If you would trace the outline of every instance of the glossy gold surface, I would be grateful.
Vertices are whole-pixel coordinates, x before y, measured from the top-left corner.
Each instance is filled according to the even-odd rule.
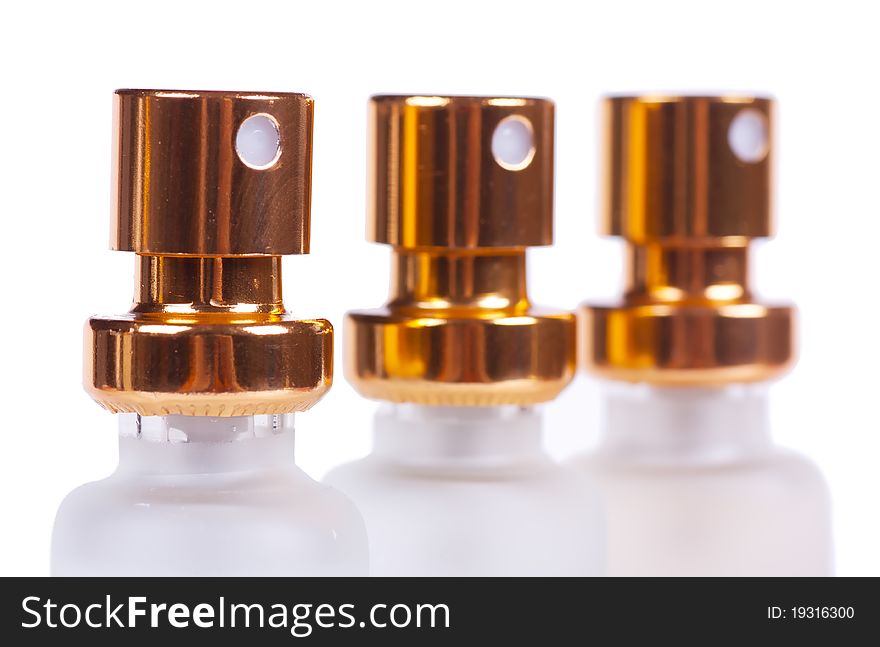
[[[181,414],[215,416],[289,412],[307,409],[320,398],[332,382],[332,328],[326,320],[296,320],[285,311],[281,298],[281,257],[211,257],[137,256],[136,302],[128,314],[118,317],[92,317],[86,326],[85,388],[96,401],[114,412],[136,412],[145,415]]]
[[[582,308],[581,361],[592,371],[610,379],[673,385],[715,385],[771,379],[789,370],[795,359],[795,308],[788,304],[764,304],[756,299],[749,286],[749,244],[753,238],[771,235],[772,101],[747,97],[611,97],[605,101],[606,172],[603,233],[624,237],[628,244],[627,281],[623,302],[608,305],[590,304]],[[744,110],[766,127],[767,150],[747,160],[741,159],[730,144],[730,125]]]
[[[115,93],[114,110],[115,120],[112,249],[148,254],[231,255],[282,255],[308,253],[313,109],[313,100],[305,94],[201,92],[153,90],[120,90]],[[252,168],[241,161],[234,147],[239,126],[248,117],[260,114],[272,116],[279,128],[279,156],[270,168]]]
[[[368,240],[409,249],[432,247],[451,249],[508,248],[551,244],[552,236],[554,140],[554,104],[547,99],[449,96],[374,96],[369,105]],[[523,119],[533,134],[534,152],[526,166],[514,171],[499,164],[492,151],[492,139],[498,125],[506,118]]]
[[[395,252],[392,297],[386,307],[377,310],[350,312],[346,318],[346,370],[349,379],[364,396],[392,401],[456,405],[530,404],[551,399],[569,383],[574,371],[576,334],[574,314],[532,308],[525,289],[525,251],[512,251],[494,254],[425,252]]]
[[[773,154],[772,145],[768,146],[762,159],[747,163],[737,157],[729,143],[730,127],[736,117],[746,111],[764,121],[768,143],[773,139],[773,102],[769,98],[725,96],[710,97],[618,96],[605,99],[603,106],[603,133],[604,137],[602,233],[619,236],[635,244],[677,240],[682,243],[727,244],[741,246],[750,238],[771,236],[771,189]]]
[[[281,253],[302,253],[308,250],[308,186],[311,151],[311,100],[304,95],[258,95],[124,90],[116,98],[118,135],[114,240],[115,248],[137,252],[134,305],[126,315],[90,318],[85,327],[84,388],[99,404],[114,412],[134,412],[144,415],[236,416],[305,411],[322,397],[332,382],[333,329],[326,320],[294,320],[282,302]],[[255,112],[271,115],[279,127],[281,151],[274,166],[262,169],[249,168],[237,155],[234,139],[239,123]]]
[[[553,104],[547,100],[479,97],[380,97],[375,97],[370,106],[372,164],[368,210],[368,239],[393,245],[391,295],[384,308],[348,313],[345,324],[347,378],[363,396],[390,401],[453,406],[526,405],[553,399],[572,379],[575,363],[576,327],[572,313],[547,311],[531,306],[526,289],[526,246],[552,243],[553,133]],[[533,136],[533,151],[523,164],[503,164],[496,159],[491,144],[496,127],[505,119],[525,119]]]

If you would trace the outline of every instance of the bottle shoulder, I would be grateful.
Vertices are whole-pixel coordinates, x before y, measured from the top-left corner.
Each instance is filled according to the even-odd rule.
[[[373,456],[340,466],[326,475],[325,480],[352,497],[363,514],[369,531],[373,573],[384,575],[598,574],[601,570],[604,519],[595,486],[577,473],[552,462],[535,469],[514,472],[484,468],[441,472],[412,466],[402,467]]]
[[[421,509],[494,510],[493,514],[522,514],[529,511],[540,515],[542,510],[558,510],[562,508],[577,510],[588,516],[589,511],[598,507],[598,493],[592,480],[577,471],[547,459],[538,465],[518,466],[467,466],[449,467],[401,465],[372,456],[337,467],[325,475],[325,481],[350,496],[363,511],[376,506]]]
[[[793,450],[772,446],[765,451],[736,457],[706,457],[696,460],[692,457],[652,459],[643,457],[637,459],[598,451],[574,457],[567,463],[574,469],[595,480],[603,486],[637,487],[641,484],[647,487],[676,489],[685,488],[690,492],[699,492],[702,487],[706,494],[724,492],[755,493],[765,498],[809,500],[828,503],[830,496],[825,478],[818,466],[810,459]]]
[[[341,493],[302,474],[254,474],[235,478],[169,479],[147,479],[117,475],[76,488],[64,499],[56,515],[52,540],[53,574],[65,575],[366,575],[368,561],[366,532],[362,517],[350,500]]]
[[[187,515],[192,518],[231,517],[240,514],[257,520],[263,517],[270,520],[288,519],[293,523],[307,523],[317,526],[323,525],[331,529],[350,519],[355,525],[361,521],[354,504],[342,493],[327,485],[314,480],[297,468],[233,473],[189,475],[142,475],[117,472],[106,478],[79,486],[67,495],[59,508],[56,523],[63,523],[67,517],[83,520],[88,518],[97,523],[110,522],[119,519],[148,519],[165,515]]]
[[[581,476],[577,470],[552,460],[549,456],[542,454],[533,460],[512,462],[497,462],[481,460],[463,460],[422,463],[397,461],[372,454],[363,458],[337,466],[328,472],[323,481],[331,485],[342,484],[352,481],[400,482],[448,484],[453,483],[491,484],[495,486],[512,485],[525,482],[556,483],[564,484],[572,480],[580,480]]]

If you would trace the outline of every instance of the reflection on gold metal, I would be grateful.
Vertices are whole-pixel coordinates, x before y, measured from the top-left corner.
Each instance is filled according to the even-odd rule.
[[[295,320],[282,303],[280,255],[308,252],[311,159],[312,101],[307,95],[123,90],[115,94],[116,126],[113,248],[137,253],[134,307],[124,316],[90,318],[85,329],[85,388],[98,403],[111,411],[158,415],[231,416],[282,413],[307,409],[321,398],[332,382],[332,328],[326,320]],[[246,165],[236,150],[237,127],[251,115],[268,115],[278,128],[278,160],[262,169]]]
[[[520,99],[521,103],[508,103],[480,97],[430,97],[431,101],[415,97],[377,96],[370,103],[370,175],[368,179],[368,239],[408,249],[430,247],[457,249],[499,248],[521,248],[534,245],[549,245],[552,241],[554,109],[551,101],[540,99]],[[495,160],[491,145],[496,126],[508,116],[517,116],[531,123],[535,153],[530,165],[520,170],[510,171]]]
[[[572,313],[544,311],[531,306],[526,291],[526,247],[552,243],[553,161],[553,103],[546,100],[521,98],[377,96],[370,103],[371,155],[368,239],[393,246],[391,299],[382,309],[348,313],[346,320],[346,375],[359,392],[368,397],[399,402],[460,406],[536,403],[554,398],[569,382],[574,371],[576,326]],[[496,127],[509,116],[524,121],[530,142],[514,141],[513,150],[524,150],[521,161],[498,159]]]
[[[115,117],[112,249],[143,254],[175,254],[215,256],[300,254],[308,252],[310,203],[313,100],[305,94],[261,95],[219,92],[177,93],[141,90],[119,90],[115,95]],[[267,114],[277,123],[282,144],[278,162],[266,170],[252,169],[239,159],[234,145],[239,126],[251,115]]]
[[[771,236],[772,100],[761,98],[737,97],[611,97],[605,101],[605,196],[603,233],[623,237],[628,245],[628,280],[623,302],[612,306],[588,305],[582,309],[583,361],[593,371],[610,379],[677,385],[707,385],[766,380],[784,373],[794,361],[794,307],[756,303],[748,282],[748,246],[752,238]]]

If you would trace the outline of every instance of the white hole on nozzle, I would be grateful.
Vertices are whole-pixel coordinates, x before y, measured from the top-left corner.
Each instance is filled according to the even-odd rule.
[[[747,108],[740,111],[733,119],[728,130],[728,143],[735,156],[741,161],[747,163],[756,163],[762,161],[767,155],[769,151],[769,137],[767,120],[765,114],[753,109]]]
[[[534,133],[531,122],[525,117],[518,115],[513,115],[505,118],[498,123],[493,133],[491,145],[492,153],[496,162],[502,167],[508,170],[517,171],[527,168],[535,156]]]
[[[248,167],[259,170],[264,170],[274,166],[281,154],[280,139],[280,130],[278,124],[272,116],[263,113],[250,116],[241,123],[236,135],[235,146],[239,159]]]

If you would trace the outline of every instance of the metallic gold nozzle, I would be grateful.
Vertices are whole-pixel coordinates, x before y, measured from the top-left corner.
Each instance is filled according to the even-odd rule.
[[[86,323],[84,387],[99,404],[112,411],[156,415],[234,416],[284,413],[307,409],[321,398],[332,382],[332,327],[326,320],[295,320],[283,307],[281,288],[281,255],[308,253],[313,100],[307,95],[143,90],[120,90],[115,94],[114,207],[112,248],[137,253],[134,307],[122,317],[93,317]]]
[[[554,105],[546,99],[443,96],[377,96],[370,101],[370,169],[367,238],[393,246],[391,298],[384,308],[348,313],[346,320],[346,376],[365,397],[401,402],[458,406],[536,403],[554,398],[569,382],[574,372],[576,324],[572,313],[542,311],[531,306],[526,289],[526,247],[552,243]]]
[[[607,98],[604,103],[606,136],[603,233],[622,237],[628,244],[628,282],[623,302],[614,306],[587,305],[583,307],[583,361],[589,369],[610,379],[680,385],[707,385],[765,380],[781,375],[794,361],[794,308],[790,305],[769,305],[756,302],[748,283],[748,246],[753,238],[771,236],[772,99],[752,97],[634,96]]]

